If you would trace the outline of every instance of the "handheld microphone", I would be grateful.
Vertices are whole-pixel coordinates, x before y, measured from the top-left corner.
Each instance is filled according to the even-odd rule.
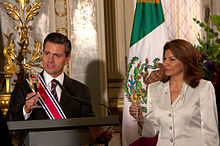
[[[62,85],[61,84],[59,81],[57,82],[60,88],[68,94],[68,96],[76,100],[81,103],[89,105],[94,104],[102,106],[106,108],[108,112],[109,115],[112,115],[110,110],[108,106],[102,103],[97,102],[93,101],[92,101],[78,97],[74,96],[72,96],[66,88]]]

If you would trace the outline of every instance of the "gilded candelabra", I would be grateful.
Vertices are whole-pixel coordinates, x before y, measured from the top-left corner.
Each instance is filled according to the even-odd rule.
[[[34,44],[35,50],[32,51],[28,49],[30,32],[28,30],[32,30],[32,26],[28,25],[28,22],[35,19],[33,17],[39,14],[38,10],[42,4],[43,3],[42,1],[34,2],[32,6],[27,4],[29,4],[29,0],[15,0],[15,1],[20,7],[21,13],[20,13],[18,8],[10,3],[6,3],[2,2],[0,4],[3,5],[8,12],[7,13],[10,17],[16,21],[20,21],[19,22],[20,25],[15,26],[15,30],[20,30],[19,33],[20,41],[18,44],[20,48],[18,49],[18,53],[14,50],[15,48],[14,40],[11,39],[12,33],[8,35],[4,34],[8,41],[7,42],[3,52],[6,62],[3,73],[5,78],[6,78],[6,92],[0,94],[0,106],[2,110],[4,115],[6,114],[8,110],[8,106],[10,99],[10,80],[12,76],[19,73],[23,77],[18,77],[18,79],[21,79],[26,76],[28,69],[29,71],[34,70],[30,67],[41,67],[40,63],[42,54],[40,51],[41,47],[41,43],[36,40],[34,40]],[[29,61],[27,61],[27,54],[31,54],[31,57]],[[21,54],[22,55],[17,55],[17,54]]]

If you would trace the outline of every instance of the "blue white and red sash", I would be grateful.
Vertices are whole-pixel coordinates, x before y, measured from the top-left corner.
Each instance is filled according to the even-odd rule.
[[[58,119],[66,119],[66,117],[58,103],[50,91],[51,90],[48,90],[46,85],[44,81],[40,75],[37,75],[38,80],[39,78],[40,83],[38,89],[38,94],[40,95],[39,100],[40,104],[41,104],[48,116],[51,120]],[[26,79],[29,85],[29,81],[30,80]],[[31,88],[33,92],[34,92],[34,89]]]

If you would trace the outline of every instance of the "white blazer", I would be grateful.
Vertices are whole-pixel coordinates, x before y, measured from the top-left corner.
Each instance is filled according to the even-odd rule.
[[[184,83],[180,94],[176,100],[171,105],[170,89],[169,82],[165,83],[159,81],[149,85],[148,92],[147,114],[145,116],[144,124],[142,134],[142,136],[147,137],[154,137],[159,131],[159,136],[157,146],[219,146],[218,122],[216,102],[214,88],[210,81],[207,81],[202,79],[197,87],[193,88],[185,83]]]

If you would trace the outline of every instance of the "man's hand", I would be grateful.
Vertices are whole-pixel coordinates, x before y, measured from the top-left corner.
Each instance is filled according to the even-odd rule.
[[[99,132],[99,136],[96,138],[95,143],[102,144],[106,144],[110,141],[112,137],[113,131],[111,127],[103,129]]]
[[[26,98],[26,102],[25,103],[24,109],[26,113],[30,113],[35,105],[39,100],[39,94],[35,93],[37,92],[33,92],[28,94],[27,94]],[[29,99],[30,98],[32,99]]]
[[[89,130],[90,128],[90,133],[91,141],[92,145],[94,143],[102,144],[106,144],[110,141],[112,137],[113,131],[111,127],[107,128],[97,127],[90,127]]]

